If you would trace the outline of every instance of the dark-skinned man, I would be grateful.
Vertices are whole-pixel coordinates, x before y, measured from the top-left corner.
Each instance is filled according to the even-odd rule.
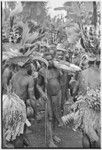
[[[95,65],[96,57],[94,55],[90,54],[87,58],[88,58],[88,66],[89,64],[88,68],[79,73],[77,77],[77,81],[75,85],[74,86],[73,91],[74,97],[75,95],[77,99],[78,97],[84,95],[82,96],[86,95],[88,88],[92,90],[92,89],[96,91],[98,88],[99,90],[101,85],[100,78],[100,72],[96,69]],[[83,132],[82,142],[83,146],[83,148],[98,148],[99,146],[99,141],[91,141],[87,134]],[[99,134],[101,133],[96,133]],[[98,132],[97,130],[96,132]]]
[[[54,142],[54,140],[58,142],[60,142],[60,139],[56,136],[54,134],[55,124],[56,120],[60,125],[62,124],[61,117],[61,89],[59,79],[60,81],[60,73],[53,65],[53,60],[52,60],[53,58],[51,54],[50,53],[50,52],[45,54],[45,57],[49,63],[48,69],[42,68],[39,72],[38,88],[43,98],[46,99],[47,103],[47,118],[46,127],[47,125],[48,144],[49,147],[57,147]],[[43,90],[41,90],[42,84],[44,79],[46,83],[45,87],[46,85],[47,92],[46,92]],[[45,94],[43,93],[45,92]]]
[[[66,101],[67,101],[69,96],[68,89],[69,84],[68,84],[71,77],[70,78],[70,74],[69,76],[67,71],[66,73],[63,69],[62,73],[63,75],[61,77],[60,82],[62,95],[61,100],[61,109],[63,113],[64,109],[64,105]],[[64,44],[59,43],[56,48],[57,49],[56,54],[56,59],[59,61],[65,61],[66,60],[65,55],[66,57],[66,50],[63,45]]]
[[[18,62],[19,70],[18,72],[13,75],[11,82],[13,92],[23,100],[27,107],[27,102],[28,104],[27,100],[30,99],[30,103],[32,108],[33,108],[33,109],[36,114],[36,100],[34,94],[34,80],[32,76],[28,74],[31,72],[31,67],[29,63],[29,60],[27,59],[24,60],[24,58],[21,58],[23,59]],[[22,148],[24,142],[27,145],[29,145],[29,143],[25,137],[26,129],[26,125],[25,128],[23,137],[21,136],[16,140],[15,144],[15,148]]]

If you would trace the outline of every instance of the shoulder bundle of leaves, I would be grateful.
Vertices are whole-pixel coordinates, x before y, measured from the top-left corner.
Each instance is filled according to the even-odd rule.
[[[3,121],[3,125],[4,133],[6,135],[4,135],[7,141],[12,141],[16,139],[16,137],[20,135],[21,134],[23,134],[24,126],[26,122],[26,107],[23,101],[24,100],[21,100],[18,96],[13,93],[11,94],[12,93],[8,93],[8,95],[3,95],[3,119],[2,117]]]
[[[99,90],[97,89],[96,91],[88,89],[88,94],[84,96],[80,96],[77,101],[73,104],[72,104],[70,113],[65,116],[62,117],[62,119],[65,123],[69,123],[70,120],[74,120],[75,129],[81,128],[80,129],[82,130],[87,134],[91,141],[98,141],[99,139],[100,132],[101,128],[100,115],[100,99]]]

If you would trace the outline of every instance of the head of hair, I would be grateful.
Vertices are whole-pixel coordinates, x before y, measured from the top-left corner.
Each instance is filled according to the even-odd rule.
[[[90,66],[94,65],[94,61],[89,61],[88,64]]]
[[[24,64],[21,68],[26,70],[29,75],[33,74],[32,73],[31,67],[30,63],[25,63],[27,64]]]

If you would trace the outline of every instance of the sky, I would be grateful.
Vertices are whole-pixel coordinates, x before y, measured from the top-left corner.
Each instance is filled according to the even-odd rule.
[[[63,16],[66,16],[66,12],[64,10],[60,10],[60,11],[54,11],[54,8],[63,6],[64,2],[68,1],[68,0],[33,0],[33,1],[45,1],[48,2],[48,4],[47,7],[49,7],[49,9],[48,12],[52,18],[57,15],[61,15],[62,14]],[[9,1],[12,1],[12,0],[9,0]],[[28,1],[28,0],[25,1]],[[19,1],[19,0],[18,1]],[[32,1],[32,0],[31,1]]]
[[[58,7],[62,7],[65,2],[69,0],[46,0],[48,1],[48,5],[46,6],[50,7],[48,12],[51,16],[52,17],[56,16],[57,15],[61,15],[66,16],[66,11],[62,10],[58,11],[54,11],[54,8]]]
[[[52,18],[57,15],[62,15],[62,16],[66,16],[66,11],[63,10],[60,10],[60,11],[57,10],[57,11],[54,10],[54,8],[56,8],[56,7],[62,7],[65,2],[67,2],[67,1],[77,1],[77,0],[30,0],[30,1],[45,1],[48,2],[47,6],[49,9],[48,9],[48,12]],[[90,0],[84,0],[84,1],[90,1]],[[95,0],[95,1],[100,1],[100,0]],[[9,0],[9,1],[12,1],[12,0]],[[29,0],[26,0],[26,1],[29,1]],[[20,0],[17,1],[20,1]],[[83,0],[82,0],[83,1]],[[92,1],[92,0],[91,0]]]

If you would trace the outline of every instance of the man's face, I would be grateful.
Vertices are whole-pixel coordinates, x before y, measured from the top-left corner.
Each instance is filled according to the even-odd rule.
[[[57,51],[56,54],[56,58],[62,60],[64,56],[64,52],[61,51]]]
[[[47,62],[48,60],[49,66],[52,66],[52,56],[51,55],[47,55],[46,58]]]
[[[51,67],[53,63],[51,58],[50,60],[49,58],[48,62],[50,67]]]
[[[100,61],[96,61],[96,65],[99,69],[100,67]]]
[[[29,64],[28,63],[25,67],[26,71],[27,69],[28,74],[31,74],[32,72],[31,65]]]

